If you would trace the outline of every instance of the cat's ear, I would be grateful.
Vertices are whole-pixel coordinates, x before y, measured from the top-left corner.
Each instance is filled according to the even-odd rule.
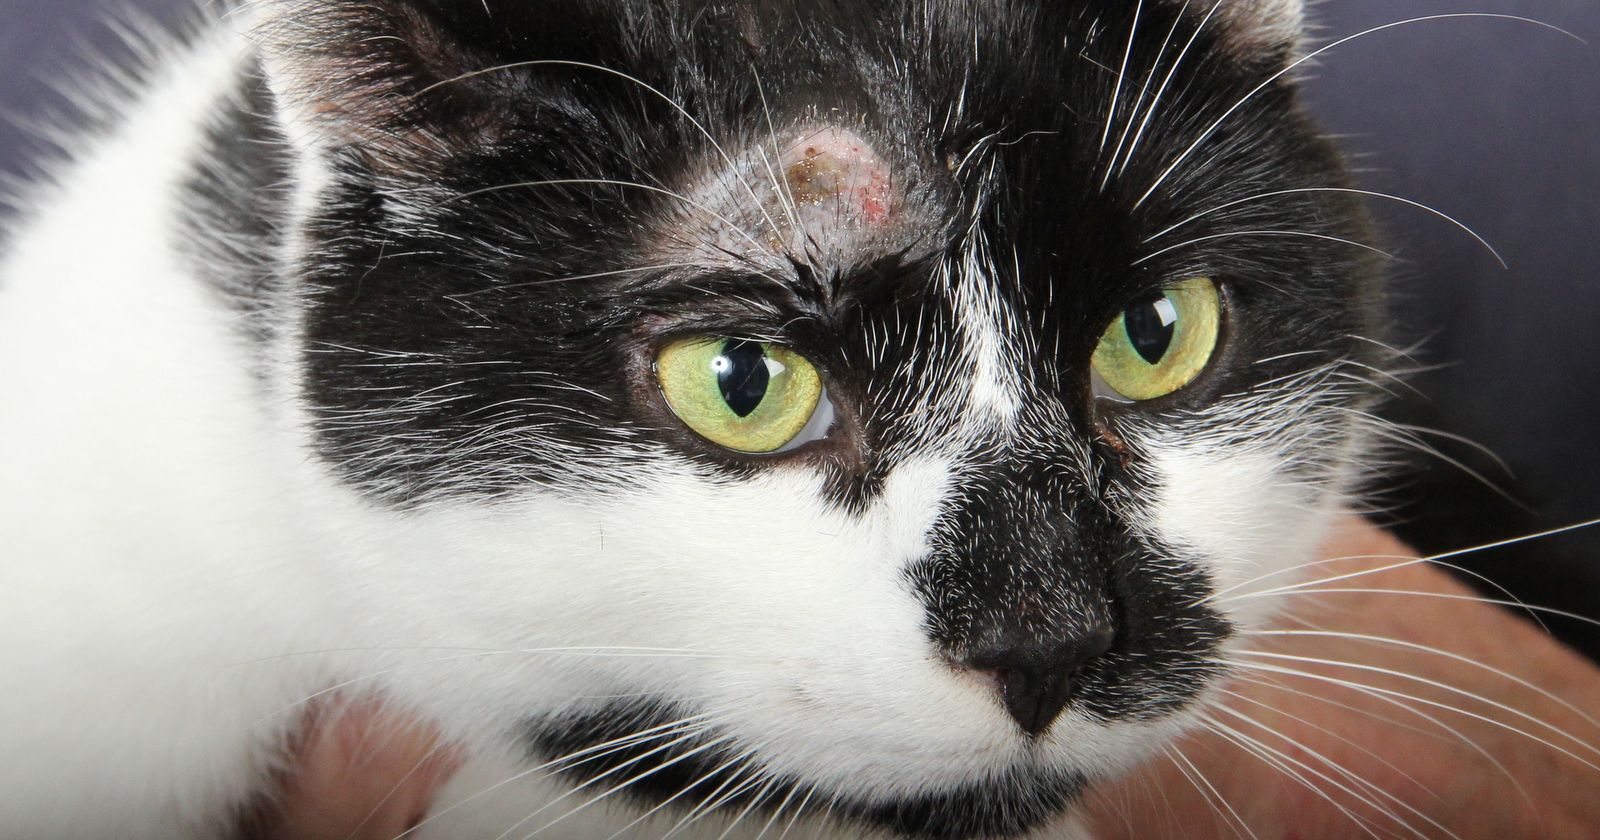
[[[1295,53],[1305,30],[1305,0],[1218,0],[1222,5],[1219,11],[1226,15],[1235,39],[1242,48],[1285,56]]]
[[[491,71],[496,62],[470,48],[450,21],[432,11],[432,4],[416,0],[267,0],[257,6],[257,30],[262,42],[264,69],[289,131],[299,144],[353,150],[379,168],[415,169],[419,163],[491,140],[504,127],[514,95],[511,75]]]

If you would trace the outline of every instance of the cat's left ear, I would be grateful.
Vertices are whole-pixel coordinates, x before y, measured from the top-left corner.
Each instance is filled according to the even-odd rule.
[[[1223,6],[1218,10],[1226,15],[1235,39],[1243,49],[1288,57],[1296,52],[1305,29],[1305,0],[1218,0]]]
[[[350,150],[380,170],[413,171],[428,161],[493,140],[507,120],[506,107],[514,95],[508,74],[485,72],[493,62],[469,49],[447,21],[430,9],[433,4],[411,0],[263,0],[255,5],[256,30],[262,42],[263,68],[293,142],[314,148]]]

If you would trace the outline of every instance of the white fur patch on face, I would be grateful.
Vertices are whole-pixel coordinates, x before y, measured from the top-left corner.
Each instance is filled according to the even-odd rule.
[[[1007,429],[1013,425],[1022,405],[1021,363],[1010,356],[1007,351],[1018,333],[994,285],[995,268],[989,256],[986,245],[981,238],[969,244],[959,265],[947,269],[952,276],[945,278],[946,285],[953,288],[957,312],[973,373],[968,394],[969,403],[980,411],[968,413],[969,425],[976,423],[990,428]]]
[[[1160,541],[1203,558],[1231,620],[1247,624],[1258,623],[1271,613],[1271,599],[1247,599],[1232,605],[1227,597],[1293,584],[1293,571],[1310,560],[1325,537],[1339,497],[1326,488],[1290,474],[1285,454],[1271,447],[1223,446],[1213,440],[1195,439],[1173,434],[1142,440],[1159,481],[1149,513],[1150,530]]]
[[[898,465],[869,509],[856,515],[827,503],[821,477],[806,469],[776,469],[748,481],[718,482],[683,467],[639,476],[636,490],[578,502],[541,494],[496,509],[444,509],[385,516],[371,527],[387,565],[384,610],[400,620],[381,634],[387,649],[399,651],[384,681],[402,702],[440,717],[451,730],[484,744],[504,743],[526,721],[601,708],[609,698],[660,697],[698,715],[767,770],[863,799],[915,796],[981,780],[1018,765],[1091,772],[1124,765],[1173,724],[1100,724],[1069,712],[1043,740],[1023,738],[990,683],[945,662],[925,630],[925,607],[911,589],[906,570],[927,554],[929,534],[950,492],[955,464],[926,457]]]

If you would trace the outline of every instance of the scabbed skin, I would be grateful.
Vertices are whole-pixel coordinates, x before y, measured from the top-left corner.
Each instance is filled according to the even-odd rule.
[[[1291,83],[1299,7],[1286,3],[540,3],[328,0],[248,6],[165,51],[142,91],[35,196],[0,268],[0,543],[7,551],[0,606],[13,685],[1,701],[0,810],[22,836],[217,837],[254,799],[306,701],[330,690],[380,695],[438,725],[470,757],[424,837],[658,835],[683,818],[711,838],[737,819],[746,837],[796,819],[841,838],[878,830],[921,838],[1011,836],[1061,820],[1088,779],[1135,761],[1187,724],[1222,670],[1232,630],[1263,618],[1212,599],[1304,562],[1355,483],[1379,319],[1371,237],[1335,154],[1300,113]],[[650,366],[660,347],[696,334],[780,343],[820,370],[835,417],[824,438],[773,456],[736,454],[694,435],[664,405]],[[1196,275],[1216,280],[1226,305],[1223,342],[1201,377],[1169,397],[1131,405],[1094,398],[1087,361],[1106,325],[1137,300]],[[984,664],[1033,651],[1042,663],[1085,638],[1101,639],[1049,704],[1018,711],[1014,668]]]

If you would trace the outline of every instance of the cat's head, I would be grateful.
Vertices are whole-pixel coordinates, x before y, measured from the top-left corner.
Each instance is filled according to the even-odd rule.
[[[1302,114],[1293,85],[1299,3],[1192,0],[607,1],[310,0],[267,6],[265,70],[300,185],[286,205],[293,278],[275,308],[275,375],[299,407],[311,449],[353,502],[375,625],[401,643],[502,653],[397,668],[396,689],[432,710],[458,708],[562,773],[657,800],[817,808],[921,837],[1000,836],[1035,827],[1066,808],[1087,777],[1125,765],[1183,726],[1216,679],[1233,629],[1260,617],[1215,595],[1306,561],[1351,483],[1373,365],[1378,263],[1338,156]]]

